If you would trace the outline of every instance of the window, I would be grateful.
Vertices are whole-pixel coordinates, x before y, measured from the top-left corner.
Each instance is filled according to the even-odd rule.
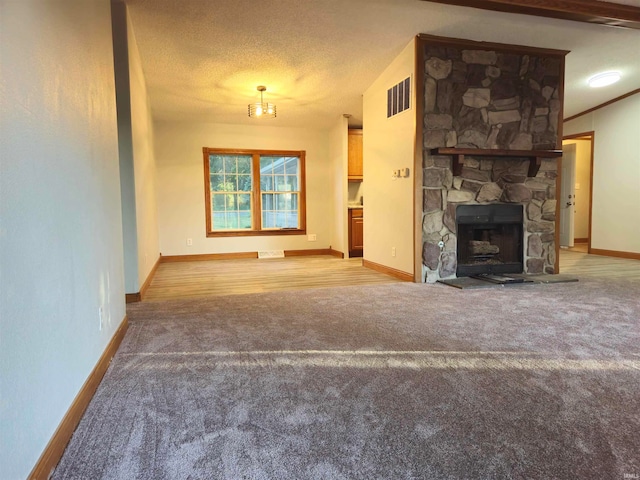
[[[306,234],[305,195],[305,151],[274,151],[214,149],[203,147],[205,182],[206,229],[208,237],[223,236]]]

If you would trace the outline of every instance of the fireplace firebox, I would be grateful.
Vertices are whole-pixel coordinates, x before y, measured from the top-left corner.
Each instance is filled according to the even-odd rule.
[[[487,274],[523,273],[523,205],[505,204],[489,204],[487,205],[459,205],[456,209],[457,243],[457,268],[456,273],[458,277]]]

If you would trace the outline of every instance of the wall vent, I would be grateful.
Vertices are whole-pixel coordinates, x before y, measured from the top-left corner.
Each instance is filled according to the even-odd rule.
[[[411,77],[407,77],[407,78],[387,90],[387,118],[390,118],[410,108]]]

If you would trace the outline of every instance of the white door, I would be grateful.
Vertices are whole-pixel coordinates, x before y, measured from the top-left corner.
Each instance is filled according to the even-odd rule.
[[[561,176],[562,179],[561,184],[560,207],[560,246],[574,247],[574,225],[575,203],[575,180],[576,158],[576,144],[563,145],[562,169]]]

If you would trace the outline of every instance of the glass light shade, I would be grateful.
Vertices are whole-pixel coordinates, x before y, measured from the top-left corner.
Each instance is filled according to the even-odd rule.
[[[248,113],[249,117],[276,117],[276,105],[269,103],[257,103],[253,104],[248,104]]]
[[[248,117],[269,117],[273,118],[276,117],[276,105],[263,101],[263,94],[266,90],[266,86],[258,86],[257,89],[260,93],[260,102],[248,105]]]
[[[621,74],[618,72],[612,71],[598,74],[592,77],[588,81],[590,87],[594,88],[598,88],[610,85],[617,82],[621,79]]]

